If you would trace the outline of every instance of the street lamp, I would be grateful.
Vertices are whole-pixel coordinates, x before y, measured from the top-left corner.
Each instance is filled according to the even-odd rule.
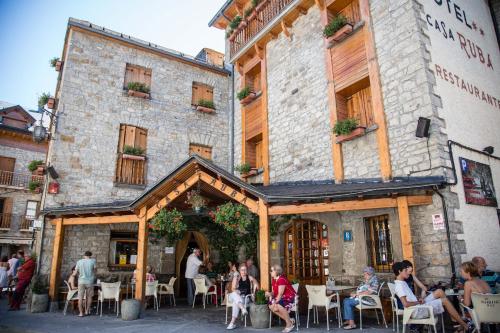
[[[54,122],[58,119],[54,111],[51,111],[47,110],[43,107],[39,107],[38,111],[33,111],[41,114],[41,117],[38,124],[33,125],[33,132],[32,137],[35,142],[39,143],[48,139],[49,138],[49,134],[46,127],[44,126],[43,125],[43,116],[46,114],[50,119],[51,124],[56,123]]]

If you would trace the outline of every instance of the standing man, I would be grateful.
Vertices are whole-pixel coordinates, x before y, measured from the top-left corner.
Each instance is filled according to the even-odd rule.
[[[198,258],[201,254],[201,250],[199,248],[195,248],[192,253],[187,259],[185,275],[187,286],[187,297],[188,303],[191,307],[193,303],[194,293],[194,283],[193,279],[198,275],[199,271],[199,267],[203,262]]]
[[[90,251],[85,251],[84,258],[79,260],[76,265],[76,271],[79,275],[78,282],[78,296],[79,316],[82,317],[84,316],[84,307],[85,309],[85,315],[89,315],[93,297],[94,291],[94,287],[96,264],[96,260],[90,257],[93,255]],[[86,302],[86,307],[83,303],[85,296]]]
[[[24,262],[21,267],[17,270],[17,282],[10,306],[9,311],[15,311],[20,310],[20,306],[26,289],[29,285],[33,276],[36,266],[35,261],[31,258],[31,254],[29,252],[23,253],[24,257]]]
[[[8,260],[9,266],[8,274],[9,278],[14,278],[16,275],[18,267],[19,262],[18,255],[17,253],[13,253],[11,259]]]
[[[246,263],[248,275],[258,280],[259,276],[259,272],[257,268],[254,264],[254,262],[252,258],[250,258],[246,260]]]

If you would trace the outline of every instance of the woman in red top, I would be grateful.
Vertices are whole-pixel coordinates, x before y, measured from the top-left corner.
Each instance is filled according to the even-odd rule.
[[[273,265],[270,272],[272,280],[272,293],[267,293],[267,296],[270,297],[269,308],[273,313],[277,315],[285,321],[287,327],[282,331],[286,333],[292,331],[295,324],[294,319],[291,319],[288,312],[292,307],[295,299],[296,293],[289,281],[282,273],[282,267],[278,265]]]

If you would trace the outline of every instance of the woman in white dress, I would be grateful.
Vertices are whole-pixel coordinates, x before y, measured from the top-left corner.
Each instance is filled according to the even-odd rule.
[[[2,289],[8,287],[8,273],[9,267],[8,258],[7,256],[3,256],[0,261],[0,291],[1,293]]]

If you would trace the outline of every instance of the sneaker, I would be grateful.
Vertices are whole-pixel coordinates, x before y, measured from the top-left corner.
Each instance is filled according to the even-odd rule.
[[[236,325],[232,323],[230,323],[227,327],[226,329],[229,330],[235,329],[236,327]]]

